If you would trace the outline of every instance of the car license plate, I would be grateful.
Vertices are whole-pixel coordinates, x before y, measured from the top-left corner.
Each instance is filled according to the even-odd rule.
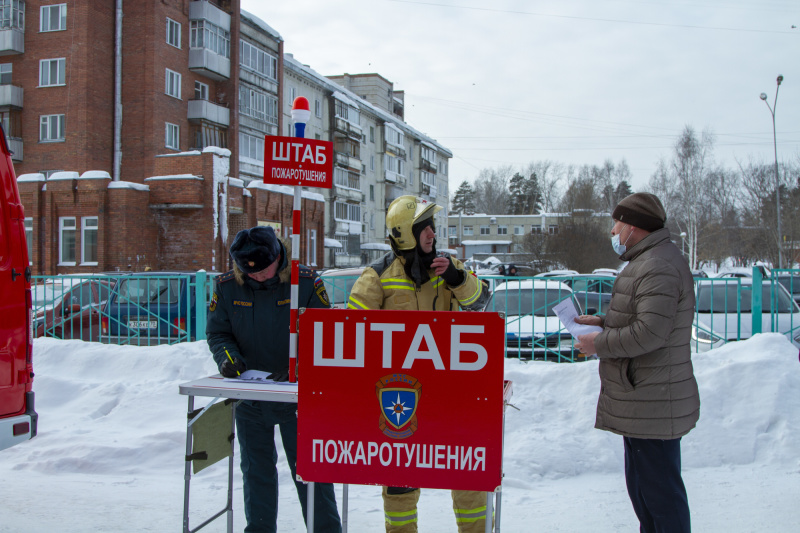
[[[128,321],[128,328],[135,329],[155,329],[157,326],[157,321]]]

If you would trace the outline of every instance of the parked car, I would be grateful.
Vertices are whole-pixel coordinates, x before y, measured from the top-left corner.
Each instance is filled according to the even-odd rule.
[[[596,275],[616,277],[618,275],[618,271],[616,269],[606,268],[597,268],[592,271],[592,274]]]
[[[22,443],[36,436],[38,419],[34,403],[35,395],[32,389],[34,376],[32,362],[32,312],[31,273],[24,224],[25,217],[17,185],[17,181],[3,129],[0,126],[0,296],[0,340],[2,344],[0,351],[0,450]]]
[[[575,276],[579,274],[577,271],[571,270],[551,270],[553,271],[543,272],[535,275],[535,277],[568,277]]]
[[[346,308],[348,298],[351,290],[356,281],[363,271],[365,267],[330,269],[321,273],[320,277],[323,281],[332,307],[342,309]]]
[[[583,357],[575,347],[572,338],[554,312],[553,307],[566,298],[571,298],[577,309],[580,309],[569,286],[558,281],[550,280],[531,279],[498,284],[483,311],[504,312],[506,321],[506,356],[527,359],[539,359],[551,361],[571,361]]]
[[[33,328],[35,337],[47,336],[62,339],[75,339],[87,341],[98,341],[100,336],[100,314],[116,282],[116,278],[106,278],[99,277],[90,279],[71,278],[66,290],[62,291],[60,296],[38,309],[34,318]]]
[[[701,352],[716,348],[728,342],[750,338],[752,334],[752,278],[741,278],[735,279],[714,279],[697,281],[696,306],[697,312],[692,331],[692,347],[694,351]],[[773,303],[773,286],[766,282],[762,287],[762,323],[766,332],[771,330],[782,333],[800,349],[800,308],[782,285],[776,283],[774,293],[775,299]]]
[[[198,309],[196,294],[197,272],[177,272],[145,272],[121,276],[113,289],[101,314],[101,342],[117,344],[152,345],[196,340],[198,312],[206,314],[213,294],[214,279],[219,273],[208,273],[206,293],[200,303],[206,302]]]
[[[579,310],[586,314],[597,315],[605,315],[609,305],[615,277],[592,274],[579,274],[565,279],[561,281],[568,285],[573,291],[574,296],[580,307]]]
[[[783,273],[777,274],[777,281],[785,287],[795,302],[800,303],[800,276],[795,274]]]

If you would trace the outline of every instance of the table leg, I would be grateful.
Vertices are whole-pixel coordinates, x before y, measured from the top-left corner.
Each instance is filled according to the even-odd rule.
[[[348,507],[349,485],[344,483],[343,487],[343,491],[342,516],[342,532],[347,533],[348,527]]]
[[[183,533],[189,533],[189,498],[191,471],[191,461],[186,460],[185,463],[184,486],[184,500],[183,523]],[[187,423],[186,446],[185,456],[188,457],[191,455],[192,445],[192,435],[188,416],[193,412],[194,398],[192,395],[188,395],[188,408]]]
[[[314,529],[314,501],[315,483],[310,481],[307,485],[307,533],[313,533]]]

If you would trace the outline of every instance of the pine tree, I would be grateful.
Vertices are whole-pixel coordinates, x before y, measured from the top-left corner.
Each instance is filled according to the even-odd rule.
[[[525,178],[518,172],[511,177],[509,184],[509,202],[510,214],[517,215],[526,214],[527,208],[527,199],[525,196]]]
[[[451,212],[454,214],[458,213],[467,214],[475,213],[474,195],[474,191],[471,185],[465,180],[460,185],[455,194],[453,199]]]
[[[616,202],[615,205],[620,201],[629,195],[634,194],[630,186],[626,180],[622,180],[618,185],[615,191]]]
[[[525,198],[525,206],[522,214],[539,214],[541,211],[543,200],[542,194],[538,180],[537,174],[534,171],[524,183],[524,190],[523,194]]]

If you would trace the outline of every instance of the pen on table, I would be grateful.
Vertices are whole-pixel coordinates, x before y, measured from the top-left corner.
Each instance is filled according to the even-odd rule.
[[[230,355],[225,346],[224,348],[223,348],[228,358],[234,367],[235,370],[235,363],[233,359]],[[241,374],[237,369],[236,371],[237,375],[241,375]]]

